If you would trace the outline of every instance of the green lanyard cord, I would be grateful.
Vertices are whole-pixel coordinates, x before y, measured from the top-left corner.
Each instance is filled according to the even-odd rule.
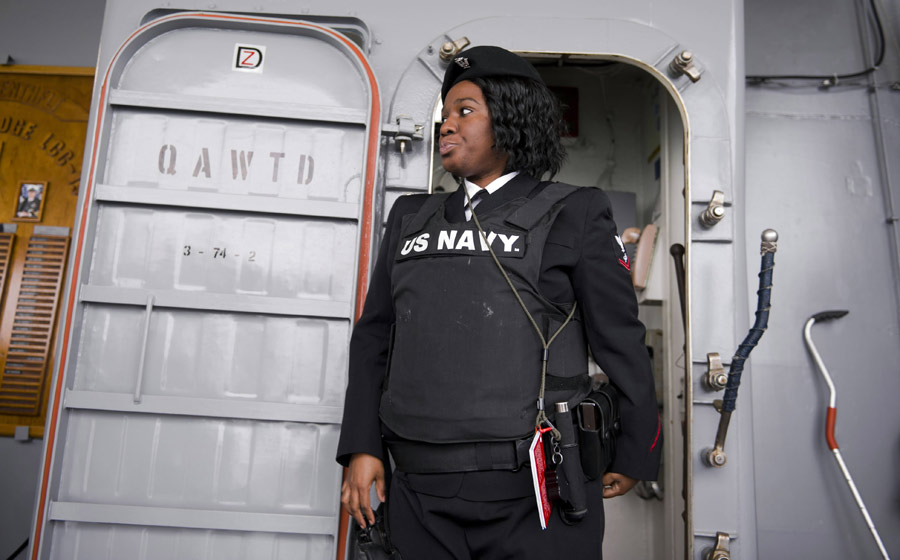
[[[558,440],[561,436],[558,430],[549,420],[546,414],[544,403],[547,367],[550,346],[555,339],[567,325],[573,317],[577,308],[577,302],[573,303],[572,308],[566,319],[548,340],[544,336],[539,326],[527,307],[513,283],[488,242],[487,237],[474,210],[469,193],[464,184],[460,184],[460,188],[464,189],[469,210],[479,232],[482,241],[487,247],[494,262],[513,292],[517,301],[525,313],[538,336],[542,345],[542,360],[541,383],[537,403],[537,414],[534,427],[538,428],[547,423],[552,429],[553,437]]]

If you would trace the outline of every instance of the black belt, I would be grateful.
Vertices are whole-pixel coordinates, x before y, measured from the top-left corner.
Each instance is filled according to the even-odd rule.
[[[528,437],[515,441],[495,442],[459,443],[437,444],[406,440],[400,441],[387,441],[388,447],[398,470],[410,473],[439,473],[502,470],[516,470],[529,463],[528,453],[532,438]]]

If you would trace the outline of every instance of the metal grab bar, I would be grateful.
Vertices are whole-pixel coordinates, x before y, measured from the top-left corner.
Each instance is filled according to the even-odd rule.
[[[759,278],[758,298],[755,322],[733,357],[724,394],[721,405],[716,401],[720,416],[714,447],[703,451],[704,460],[711,466],[718,467],[724,466],[727,461],[724,447],[731,416],[736,406],[738,391],[745,362],[763,335],[767,327],[770,307],[774,257],[777,247],[778,233],[772,229],[766,229],[761,235],[761,264]]]

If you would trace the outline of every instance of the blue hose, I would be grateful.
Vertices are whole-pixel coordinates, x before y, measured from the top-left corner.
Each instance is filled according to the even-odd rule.
[[[758,300],[755,323],[733,356],[723,399],[722,412],[731,412],[735,410],[738,391],[745,361],[759,341],[767,328],[769,314],[774,263],[774,251],[765,251],[762,256],[759,278]]]

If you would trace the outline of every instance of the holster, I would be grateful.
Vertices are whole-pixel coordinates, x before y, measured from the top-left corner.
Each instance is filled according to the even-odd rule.
[[[585,479],[579,459],[579,443],[573,413],[566,407],[564,411],[556,410],[554,417],[561,438],[557,443],[562,461],[556,465],[560,497],[559,510],[562,520],[569,525],[575,524],[583,520],[588,514],[587,492],[585,486]],[[557,406],[564,405],[567,403],[557,403]]]
[[[607,383],[591,393],[576,408],[576,413],[581,462],[585,477],[589,480],[595,480],[604,474],[615,459],[616,445],[616,437],[620,429],[618,393],[612,385]]]

